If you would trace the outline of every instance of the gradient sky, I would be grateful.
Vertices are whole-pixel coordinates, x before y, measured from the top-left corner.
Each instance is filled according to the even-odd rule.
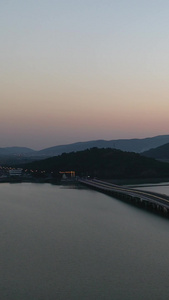
[[[169,133],[169,1],[143,0],[43,0],[0,0],[0,21],[1,43],[0,58],[1,62],[0,85],[0,147],[15,146],[24,146],[36,149],[40,149],[61,144],[98,139],[139,138]]]

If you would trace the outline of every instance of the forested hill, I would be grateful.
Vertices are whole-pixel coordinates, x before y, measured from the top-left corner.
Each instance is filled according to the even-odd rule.
[[[143,152],[142,155],[147,156],[145,157],[150,157],[163,160],[169,160],[169,143],[166,144],[161,146],[154,149],[151,149],[148,151]]]
[[[76,175],[83,176],[95,176],[99,178],[139,178],[162,177],[169,177],[169,164],[160,162],[155,160],[151,158],[144,157],[138,154],[131,152],[124,152],[120,150],[108,148],[104,149],[96,148],[86,150],[77,152],[67,153],[69,154],[64,153],[61,155],[43,160],[34,162],[24,165],[24,168],[28,169],[37,170],[37,173],[44,169],[47,172],[54,172],[56,175],[60,171],[75,171]]]

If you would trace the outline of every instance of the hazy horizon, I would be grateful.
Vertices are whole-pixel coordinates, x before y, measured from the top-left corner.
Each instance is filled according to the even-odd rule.
[[[137,138],[139,137],[127,138],[126,137],[124,138],[106,139],[102,138],[98,139],[82,140],[75,141],[71,141],[67,143],[66,142],[61,144],[57,144],[47,145],[43,147],[32,147],[28,145],[29,146],[22,145],[18,145],[4,146],[0,146],[0,148],[8,148],[13,147],[13,148],[17,147],[30,148],[30,149],[38,151],[41,150],[54,147],[57,146],[63,146],[79,143],[92,142],[102,140],[106,141],[119,140],[130,140],[134,139],[132,140],[139,139],[139,140],[142,139],[153,138],[159,136],[159,135],[154,136],[148,136]],[[160,135],[160,136],[169,136],[169,134],[163,134],[165,135]]]
[[[1,104],[0,115],[0,147],[23,146],[38,150],[43,148],[83,141],[103,139],[108,140],[152,137],[158,135],[165,135],[169,127],[168,113],[169,109],[169,91],[168,87],[169,71],[169,63],[168,59],[169,41],[168,33],[169,23],[168,15],[169,5],[167,1],[144,1],[81,0],[57,1],[49,0],[33,1],[10,0],[1,2],[0,9],[1,41],[1,70],[0,93]]]

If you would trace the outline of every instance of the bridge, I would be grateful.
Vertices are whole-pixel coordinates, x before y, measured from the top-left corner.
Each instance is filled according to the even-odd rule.
[[[128,202],[147,208],[155,211],[164,213],[169,215],[169,196],[156,193],[143,191],[136,189],[128,188],[124,187],[97,179],[79,179],[79,182],[88,186],[94,189],[122,200]]]

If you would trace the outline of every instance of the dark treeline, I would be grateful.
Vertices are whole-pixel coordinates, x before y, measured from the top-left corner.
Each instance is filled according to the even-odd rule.
[[[131,152],[124,152],[120,150],[108,148],[104,149],[96,148],[92,148],[83,151],[67,153],[54,157],[43,160],[37,161],[27,164],[23,165],[24,169],[33,170],[39,172],[43,170],[49,173],[53,172],[56,177],[59,173],[59,171],[75,171],[76,175],[83,176],[89,176],[94,177],[111,179],[115,178],[144,178],[169,177],[169,164],[160,162],[154,159],[145,157],[135,153]]]

